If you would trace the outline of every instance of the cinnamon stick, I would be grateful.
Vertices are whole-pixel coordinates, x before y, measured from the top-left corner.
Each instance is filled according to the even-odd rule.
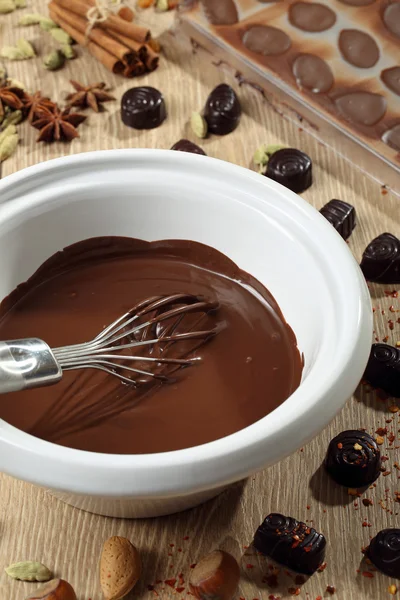
[[[109,70],[116,74],[123,74],[125,67],[124,63],[108,52],[103,48],[94,42],[92,41],[87,42],[85,35],[80,32],[75,28],[70,25],[60,17],[58,13],[50,5],[49,10],[50,17],[78,43],[82,46],[85,46],[90,53],[94,57]]]
[[[147,48],[145,44],[136,41],[132,39],[118,33],[114,31],[109,31],[109,34],[114,38],[129,48],[133,51],[135,51],[141,60],[145,60],[144,59],[147,53]]]
[[[124,45],[110,36],[103,30],[96,28],[92,29],[86,36],[87,24],[84,18],[80,17],[74,13],[66,10],[56,4],[52,1],[49,5],[59,16],[64,21],[84,35],[87,39],[91,40],[122,61],[128,64],[135,61],[137,57],[137,52],[128,48]]]
[[[139,61],[134,64],[126,66],[124,71],[123,74],[125,77],[132,78],[143,74],[146,72],[146,68],[143,62]]]
[[[146,67],[148,71],[153,71],[158,67],[159,61],[159,55],[148,45],[146,45],[147,52],[144,61]]]
[[[106,20],[98,23],[97,26],[103,29],[114,31],[140,43],[145,43],[150,39],[151,35],[148,29],[127,21],[116,15],[109,15]],[[82,17],[86,17],[89,9],[95,6],[95,0],[54,0],[58,6],[60,6]]]

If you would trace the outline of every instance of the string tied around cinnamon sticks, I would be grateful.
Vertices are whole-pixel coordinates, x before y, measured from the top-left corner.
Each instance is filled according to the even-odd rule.
[[[125,0],[95,0],[95,5],[89,8],[86,14],[87,20],[88,22],[86,34],[88,40],[89,39],[89,35],[95,25],[102,22],[106,21],[110,14],[117,12],[118,11],[114,9],[119,9],[123,4]]]

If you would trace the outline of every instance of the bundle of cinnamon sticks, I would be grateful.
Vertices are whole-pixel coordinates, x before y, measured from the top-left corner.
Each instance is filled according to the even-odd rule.
[[[88,11],[96,5],[96,0],[51,0],[49,7],[50,17],[80,45],[84,47],[108,69],[114,73],[123,75],[127,77],[134,77],[157,68],[159,60],[159,56],[157,52],[149,30],[132,22],[133,15],[132,11],[123,9],[119,14],[110,14],[105,20],[97,22],[92,27],[88,20]]]

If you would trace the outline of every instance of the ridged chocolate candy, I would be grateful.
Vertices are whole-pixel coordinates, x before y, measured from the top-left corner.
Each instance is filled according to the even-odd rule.
[[[326,540],[324,536],[304,523],[277,513],[273,513],[267,516],[256,532],[254,540],[254,546],[258,551],[294,571],[307,575],[313,574],[323,562],[325,554]]]
[[[374,482],[380,476],[381,459],[379,449],[374,439],[367,433],[356,430],[348,430],[342,432],[330,441],[325,461],[325,466],[329,474],[337,483],[346,487],[355,488],[364,487]]]
[[[158,127],[166,119],[166,111],[165,102],[161,92],[154,88],[149,86],[141,86],[132,88],[126,91],[122,97],[121,102],[121,117],[124,124],[136,129],[150,129]]]
[[[272,154],[268,162],[267,167],[266,176],[280,183],[286,187],[297,193],[301,193],[310,187],[312,183],[312,162],[309,156],[300,150],[293,148],[284,148]]]
[[[346,241],[351,234],[356,224],[356,215],[355,208],[351,205],[341,200],[333,199],[324,206],[320,211],[323,216],[327,219]]]
[[[237,126],[240,120],[241,114],[241,107],[240,102],[234,90],[228,84],[220,84],[211,92],[206,102],[204,113],[204,117],[207,122],[209,131],[218,135],[225,135],[233,131]]]
[[[372,386],[383,390],[392,396],[400,397],[400,349],[383,343],[372,344],[371,352],[364,377]]]
[[[171,150],[181,151],[203,155],[207,156],[203,149],[194,143],[186,139],[181,139],[172,146]]]
[[[366,279],[373,282],[393,284],[400,283],[400,240],[393,235],[387,232],[378,236],[368,245],[363,254],[362,260],[360,265]]]
[[[381,530],[372,540],[367,551],[367,556],[378,570],[389,576],[400,579],[400,529],[393,528]]]

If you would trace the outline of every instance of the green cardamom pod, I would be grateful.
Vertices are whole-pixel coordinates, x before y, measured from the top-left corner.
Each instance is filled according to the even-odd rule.
[[[208,131],[208,126],[206,120],[202,117],[200,113],[196,112],[193,112],[191,118],[191,127],[195,135],[200,138],[206,138]]]
[[[64,64],[66,59],[63,53],[59,50],[55,50],[45,56],[43,63],[46,69],[51,70],[56,70],[61,68]]]
[[[18,23],[22,26],[26,26],[35,25],[39,24],[42,18],[45,18],[38,13],[29,13],[31,14],[26,14],[21,17],[20,18]]]
[[[57,24],[51,19],[47,17],[41,16],[40,15],[39,21],[40,27],[45,31],[50,31],[54,29],[59,29]]]
[[[6,14],[14,11],[15,9],[15,5],[14,0],[0,0],[0,14]]]
[[[22,38],[18,40],[17,45],[18,49],[23,53],[26,58],[32,58],[36,56],[35,50],[34,49],[32,45],[26,40]]]
[[[22,120],[23,116],[21,110],[15,110],[7,115],[3,121],[2,124],[2,129],[6,128],[10,125],[15,125],[19,124]]]
[[[7,159],[12,155],[16,148],[18,144],[19,140],[19,134],[14,134],[6,137],[0,145],[0,162],[1,162]]]
[[[7,46],[0,49],[0,57],[9,59],[10,60],[23,60],[26,58],[24,54],[19,48],[8,46]]]
[[[0,146],[6,138],[17,133],[17,130],[15,125],[14,124],[10,124],[1,132],[0,137]]]
[[[286,146],[280,145],[274,144],[276,145],[270,145],[266,146],[266,151],[269,156],[270,156],[279,150],[286,148]]]
[[[73,41],[69,34],[67,33],[62,29],[58,27],[51,29],[50,32],[54,39],[61,44],[71,44]]]
[[[27,4],[26,5],[26,0],[14,0],[15,6],[17,9],[20,8],[26,8]]]
[[[52,573],[46,566],[38,562],[27,561],[13,564],[4,570],[10,577],[17,580],[26,581],[46,582],[52,579]],[[0,147],[0,153],[1,151],[1,145]]]
[[[25,88],[24,84],[18,80],[17,80],[13,78],[8,78],[7,81],[7,86],[12,87],[16,87],[21,89],[24,90]]]
[[[64,56],[68,59],[73,59],[77,56],[76,55],[74,48],[69,44],[64,44],[60,49]]]
[[[160,11],[164,12],[169,10],[169,4],[168,0],[157,0],[156,4],[156,8],[159,12]]]

